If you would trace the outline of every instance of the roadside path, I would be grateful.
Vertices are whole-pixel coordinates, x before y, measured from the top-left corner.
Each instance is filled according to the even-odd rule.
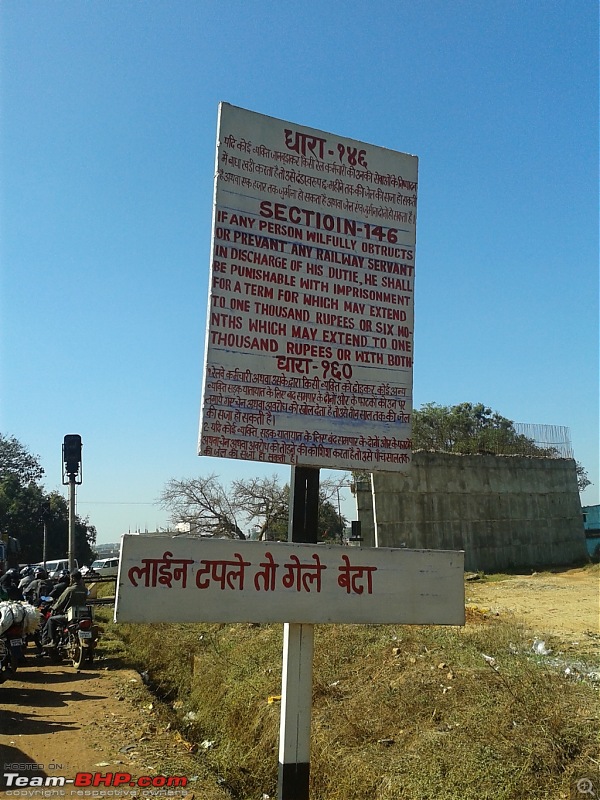
[[[175,797],[199,800],[225,800],[230,796],[222,790],[197,757],[190,752],[190,745],[157,715],[150,696],[137,673],[130,670],[112,670],[101,667],[77,672],[67,662],[58,665],[27,655],[27,664],[17,672],[17,680],[4,682],[0,687],[0,788],[7,796],[48,797],[48,788],[34,788],[36,783],[42,785],[50,777],[76,780],[77,773],[98,773],[104,780],[95,787],[81,788],[90,778],[79,778],[79,788],[69,783],[53,796],[147,798]],[[134,784],[139,778],[155,779],[159,776],[185,776],[187,786],[167,791],[126,785],[117,789],[104,779],[108,773],[129,773]],[[7,772],[31,779],[22,790],[16,785],[16,778],[6,778]]]

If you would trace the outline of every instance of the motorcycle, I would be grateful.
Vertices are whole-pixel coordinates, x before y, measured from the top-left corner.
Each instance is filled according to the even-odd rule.
[[[71,660],[74,667],[78,670],[86,663],[91,666],[94,660],[96,643],[98,639],[98,630],[93,621],[92,606],[75,606],[68,609],[65,617],[60,616],[62,620],[55,630],[55,647],[42,646],[55,661],[64,658]],[[52,615],[48,607],[43,613],[46,619]]]
[[[0,603],[0,683],[14,677],[20,664],[24,662],[24,649],[27,643],[27,636],[34,632],[40,625],[40,615],[36,608],[27,603],[16,601],[5,601]]]

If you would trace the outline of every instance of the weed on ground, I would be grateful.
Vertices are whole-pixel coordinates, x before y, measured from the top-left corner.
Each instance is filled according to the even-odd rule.
[[[517,800],[524,798],[570,798],[574,779],[590,773],[598,762],[599,698],[598,663],[569,673],[561,663],[534,651],[534,640],[525,627],[471,610],[466,627],[346,625],[324,625],[315,627],[311,761],[311,796],[317,800]],[[109,638],[117,634],[125,644],[129,663],[145,675],[150,687],[172,713],[174,722],[236,799],[247,800],[276,796],[282,653],[282,625],[113,625],[105,622]],[[555,656],[561,643],[549,641]]]

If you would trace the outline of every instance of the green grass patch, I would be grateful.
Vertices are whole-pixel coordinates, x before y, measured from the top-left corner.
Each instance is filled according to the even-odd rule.
[[[566,675],[550,658],[536,657],[531,650],[533,640],[526,628],[501,619],[491,619],[462,628],[449,627],[320,625],[315,628],[311,773],[311,796],[319,800],[465,800],[569,797],[573,779],[590,773],[597,758],[600,707],[598,685]],[[220,775],[234,798],[241,800],[276,794],[282,651],[282,625],[112,625],[104,608],[106,641],[122,639],[129,665],[148,673],[152,689],[170,709],[186,740],[195,743],[213,772]]]

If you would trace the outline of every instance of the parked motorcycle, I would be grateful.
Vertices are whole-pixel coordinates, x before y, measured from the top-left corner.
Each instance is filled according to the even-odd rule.
[[[0,605],[0,684],[14,676],[19,666],[23,662],[27,636],[33,633],[40,626],[40,615],[37,609],[28,603],[16,601],[2,601]]]
[[[94,660],[96,643],[98,639],[98,630],[93,621],[92,607],[88,605],[83,607],[77,606],[68,609],[64,621],[55,629],[55,647],[42,646],[50,656],[56,660],[64,658],[71,660],[74,667],[80,670],[84,663],[91,666]],[[43,614],[48,618],[51,612],[48,608]]]

